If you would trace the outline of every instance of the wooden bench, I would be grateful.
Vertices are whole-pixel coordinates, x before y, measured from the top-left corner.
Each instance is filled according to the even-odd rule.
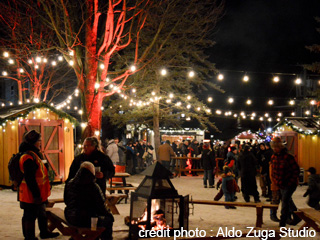
[[[106,203],[105,201],[106,206],[110,209],[113,214],[115,214],[119,215],[119,212],[115,205],[120,202],[120,200],[129,198],[127,194],[107,194],[106,197]],[[59,198],[57,199],[48,199],[47,206],[46,204],[47,208],[51,208],[57,203],[64,203],[64,199],[63,198]]]
[[[241,207],[252,207],[256,208],[256,227],[262,227],[263,221],[263,210],[264,208],[275,209],[275,211],[278,207],[278,205],[270,204],[256,203],[236,202],[228,202],[205,200],[190,200],[190,203],[193,204],[197,204],[216,205],[228,206]]]
[[[120,202],[123,199],[127,199],[128,197],[128,195],[126,194],[111,194],[106,196],[106,202],[105,202],[107,206],[111,211],[113,214],[118,215],[120,214],[117,208],[116,209],[116,204]]]
[[[101,233],[106,229],[103,227],[99,227],[95,230],[91,230],[91,228],[82,228],[70,225],[66,220],[64,215],[64,211],[60,208],[48,208],[46,209],[48,221],[48,230],[53,231],[56,227],[63,235],[67,236],[71,236],[74,240],[94,240],[101,235]]]
[[[296,211],[295,212],[301,219],[305,221],[305,223],[298,229],[301,230],[305,227],[310,227],[314,228],[317,232],[320,232],[320,228],[318,224],[320,224],[320,211],[316,210],[312,208],[301,208],[303,209],[299,209]]]
[[[47,208],[51,208],[57,203],[64,203],[64,199],[63,198],[60,198],[56,199],[48,199],[47,205],[46,203]]]

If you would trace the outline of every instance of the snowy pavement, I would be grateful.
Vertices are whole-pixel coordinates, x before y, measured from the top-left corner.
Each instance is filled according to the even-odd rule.
[[[233,229],[243,231],[250,227],[254,227],[256,219],[256,208],[239,207],[235,210],[231,209],[226,209],[222,206],[198,205],[190,206],[194,207],[189,218],[189,230],[200,230],[208,236],[214,236],[220,231],[227,229],[229,231]],[[0,239],[11,240],[23,240],[21,226],[21,222],[22,212],[17,201],[17,194],[10,189],[2,189],[0,192]],[[212,200],[218,191],[214,188],[203,188],[202,176],[194,177],[189,176],[187,177],[175,178],[171,180],[180,195],[185,195],[189,194],[193,199]],[[124,217],[129,216],[130,206],[130,200],[127,204],[123,203],[116,205],[121,215],[115,215],[114,229],[114,239],[126,239],[128,228],[124,223]],[[306,200],[308,199],[301,197],[306,190],[307,186],[299,186],[294,194],[293,198],[298,208],[303,208],[307,207]],[[271,221],[269,217],[269,209],[264,209],[263,228],[274,228],[279,227],[277,223]],[[54,185],[50,198],[62,198],[63,194],[64,184]],[[127,182],[132,184],[137,187],[144,176],[140,175],[135,175],[128,178]],[[296,226],[287,226],[296,230],[302,225],[302,221]],[[239,202],[244,202],[241,194],[237,194]],[[60,236],[54,239],[69,239],[69,237],[64,236]],[[59,203],[54,206],[64,208],[64,203]],[[304,239],[299,238],[286,237],[285,239]],[[40,233],[36,226],[36,234]],[[261,197],[262,202],[265,202],[265,198]],[[320,239],[318,234],[314,239]],[[307,236],[305,239],[312,239]],[[278,215],[279,218],[279,210]]]

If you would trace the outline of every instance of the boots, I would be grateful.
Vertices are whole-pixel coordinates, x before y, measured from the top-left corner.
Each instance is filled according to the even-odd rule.
[[[277,216],[276,213],[272,213],[270,216],[270,219],[275,222],[280,222],[280,220]]]
[[[22,219],[22,226],[23,234],[25,238],[25,240],[37,240],[39,239],[35,237],[35,221],[29,221]]]
[[[60,233],[56,232],[49,232],[47,227],[48,227],[47,219],[46,216],[39,216],[38,219],[38,223],[40,231],[40,237],[41,239],[54,238],[60,235]]]

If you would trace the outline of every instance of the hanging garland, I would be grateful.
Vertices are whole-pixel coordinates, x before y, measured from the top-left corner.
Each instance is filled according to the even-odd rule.
[[[30,112],[31,112],[37,109],[46,108],[58,115],[59,118],[62,119],[67,119],[73,124],[76,126],[80,125],[79,124],[77,120],[78,119],[76,119],[70,115],[62,111],[60,111],[44,102],[37,104],[28,104],[24,105],[26,106],[30,105],[31,106],[24,109],[21,109],[19,112],[15,113],[14,112],[11,116],[3,118],[0,119],[0,124],[4,125],[9,121],[14,121],[18,118],[26,118]]]

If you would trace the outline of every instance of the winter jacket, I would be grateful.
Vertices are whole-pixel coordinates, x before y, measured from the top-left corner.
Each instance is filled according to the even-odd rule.
[[[202,166],[204,170],[213,170],[215,167],[215,156],[214,152],[208,149],[203,149],[203,151],[201,157],[201,166]]]
[[[256,176],[257,172],[257,160],[253,154],[249,151],[245,151],[241,153],[240,153],[238,161],[238,168],[240,173],[240,177],[242,178]]]
[[[172,148],[168,143],[164,143],[166,144],[162,144],[158,149],[158,154],[160,162],[161,161],[170,161],[171,157],[174,157],[175,155],[175,153],[174,153]]]
[[[190,144],[189,149],[192,157],[197,157],[199,154],[199,150],[198,146],[194,143],[194,141]]]
[[[65,210],[65,217],[69,223],[75,226],[82,227],[90,227],[91,223],[91,217],[105,216],[109,215],[113,218],[105,206],[105,198],[100,188],[96,182],[95,184],[95,177],[89,170],[85,168],[81,168],[77,173],[75,177],[66,184],[64,191],[64,201],[66,205]]]
[[[38,148],[31,144],[24,142],[22,142],[19,147],[19,151],[24,153],[19,160],[20,170],[24,173],[24,177],[19,187],[19,201],[26,203],[35,203],[39,204],[46,201],[50,195],[50,186],[47,168],[42,162],[43,157]],[[30,150],[30,154],[26,153]],[[41,200],[41,202],[38,201]]]
[[[103,174],[103,178],[100,178],[96,179],[97,184],[100,186],[101,190],[105,193],[106,189],[106,180],[114,176],[115,172],[115,168],[112,162],[108,156],[98,150],[94,150],[90,155],[87,155],[83,153],[76,157],[73,161],[71,165],[69,174],[68,179],[65,181],[68,182],[73,178],[74,178],[77,172],[80,168],[81,163],[85,162],[83,161],[88,161],[94,164],[95,167],[101,167],[101,171]]]
[[[316,174],[311,174],[308,179],[308,188],[305,194],[303,195],[305,196],[309,195],[310,198],[315,199],[319,199],[320,201],[320,176]]]
[[[295,160],[295,159],[291,154],[287,153],[287,149],[283,149],[278,153],[274,153],[271,158],[272,170],[272,179],[277,186],[282,189],[284,189],[290,186],[297,186],[298,184],[298,179],[300,171],[299,166]]]
[[[225,175],[222,175],[222,188],[221,186],[223,193],[235,193],[236,191],[234,183],[235,182],[234,175],[229,176]]]
[[[113,139],[109,141],[108,144],[106,151],[106,155],[108,155],[111,160],[112,161],[114,165],[118,165],[119,163],[119,158],[118,147],[116,143],[115,143]]]

